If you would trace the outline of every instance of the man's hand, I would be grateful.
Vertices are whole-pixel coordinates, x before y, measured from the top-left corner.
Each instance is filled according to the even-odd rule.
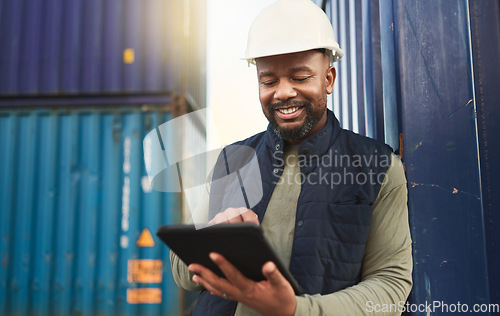
[[[266,280],[258,282],[248,279],[220,254],[215,253],[211,253],[210,258],[220,269],[223,272],[227,279],[219,277],[210,270],[199,264],[193,264],[189,265],[189,271],[194,272],[193,281],[198,283],[213,294],[222,297],[226,299],[238,301],[259,312],[265,315],[293,315],[296,307],[296,298],[292,287],[279,271],[273,262],[268,262],[262,266],[262,272]]]
[[[232,223],[247,222],[251,222],[255,223],[259,225],[260,224],[258,218],[257,214],[256,214],[251,210],[244,207],[238,208],[229,208],[224,211],[217,214],[208,224]]]

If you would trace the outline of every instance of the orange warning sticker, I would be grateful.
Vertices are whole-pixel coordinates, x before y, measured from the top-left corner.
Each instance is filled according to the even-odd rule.
[[[150,232],[147,228],[144,228],[139,237],[136,244],[137,244],[138,247],[151,247],[155,246],[155,243],[152,236]]]
[[[127,289],[127,302],[130,304],[157,304],[161,303],[162,299],[162,292],[160,288],[136,288],[134,289]]]
[[[128,268],[127,279],[129,283],[162,283],[162,270],[163,266],[161,260],[143,259],[139,259],[135,260],[128,260]]]

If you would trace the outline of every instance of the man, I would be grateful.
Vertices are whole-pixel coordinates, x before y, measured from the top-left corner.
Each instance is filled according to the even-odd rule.
[[[267,130],[238,143],[255,149],[262,177],[263,196],[260,202],[250,210],[243,208],[229,208],[213,217],[212,223],[254,222],[261,225],[270,243],[306,293],[300,297],[295,295],[290,285],[270,261],[261,268],[267,280],[258,282],[247,279],[221,255],[213,253],[211,258],[225,274],[226,278],[220,278],[199,264],[185,265],[171,252],[171,262],[175,280],[182,287],[189,290],[203,289],[194,311],[195,315],[369,315],[383,309],[395,315],[399,314],[411,288],[411,240],[408,226],[406,181],[401,163],[388,146],[342,129],[331,111],[326,109],[327,95],[332,93],[336,72],[330,63],[341,58],[343,53],[334,39],[332,27],[324,12],[309,0],[281,0],[262,11],[252,25],[249,35],[246,60],[256,64],[262,110],[270,123]],[[212,187],[209,201],[222,191]]]

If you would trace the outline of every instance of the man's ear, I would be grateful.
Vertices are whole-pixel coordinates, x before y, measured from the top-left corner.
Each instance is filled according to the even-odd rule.
[[[331,94],[333,91],[334,84],[336,77],[336,69],[333,67],[335,66],[330,66],[327,71],[325,81],[326,79],[326,90],[327,94]]]

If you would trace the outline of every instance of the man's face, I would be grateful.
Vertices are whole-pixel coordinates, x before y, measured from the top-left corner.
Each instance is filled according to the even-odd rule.
[[[330,67],[328,55],[312,50],[303,52],[257,58],[256,62],[259,85],[259,96],[263,112],[277,134],[292,144],[298,144],[305,138],[313,134],[325,126],[327,119],[325,114],[326,110],[327,95],[332,93],[336,73],[334,68]]]

